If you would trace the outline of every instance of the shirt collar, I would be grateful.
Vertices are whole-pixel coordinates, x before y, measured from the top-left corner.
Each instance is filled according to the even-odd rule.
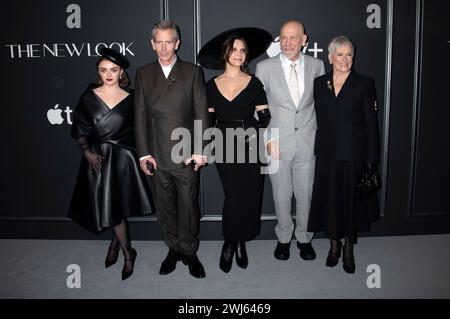
[[[163,69],[172,69],[172,68],[177,61],[177,55],[175,55],[175,58],[170,65],[166,65],[168,66],[162,64],[160,60],[158,58],[158,61],[160,65]]]
[[[302,57],[303,55],[301,51],[298,59],[295,61],[293,61],[289,59],[282,53],[280,55],[280,59],[283,64],[290,65],[293,63],[299,65],[303,59]]]

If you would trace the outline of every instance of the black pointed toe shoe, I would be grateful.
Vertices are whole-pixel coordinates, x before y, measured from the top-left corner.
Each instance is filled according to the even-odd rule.
[[[132,247],[130,251],[131,257],[130,259],[124,259],[124,264],[123,269],[121,275],[122,280],[126,280],[128,278],[132,275],[134,270],[134,266],[137,256],[137,251],[133,248]],[[127,262],[131,263],[132,266],[131,269],[127,269]]]
[[[239,241],[237,246],[236,253],[236,261],[237,265],[241,268],[246,269],[248,265],[248,258],[246,250],[245,242],[243,241],[240,242]]]
[[[119,248],[115,249],[109,249],[107,255],[105,259],[105,268],[107,268],[113,265],[117,262],[119,254]]]

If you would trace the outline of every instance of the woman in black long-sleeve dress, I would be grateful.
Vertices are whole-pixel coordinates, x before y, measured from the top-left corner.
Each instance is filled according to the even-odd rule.
[[[222,54],[224,67],[224,73],[208,81],[206,86],[210,118],[216,118],[216,127],[223,135],[223,158],[218,159],[216,151],[216,165],[223,187],[225,195],[222,214],[222,229],[225,240],[223,244],[219,267],[225,272],[230,272],[234,253],[236,253],[236,263],[242,268],[246,268],[248,264],[245,242],[254,238],[260,232],[260,221],[264,182],[264,176],[261,172],[261,163],[258,159],[258,148],[261,144],[260,135],[256,134],[253,138],[252,132],[246,136],[237,132],[237,137],[227,137],[227,129],[233,131],[239,128],[243,130],[252,129],[257,133],[258,129],[267,127],[270,120],[270,113],[268,109],[266,96],[262,83],[254,76],[247,73],[246,68],[249,56],[246,40],[238,35],[231,36],[224,42]],[[235,156],[226,156],[232,149]],[[257,121],[254,116],[255,110],[259,116]],[[238,148],[240,143],[243,148]],[[251,154],[256,155],[253,159]]]
[[[331,41],[329,47],[329,59],[333,68],[332,72],[317,78],[314,85],[314,94],[316,114],[318,126],[315,144],[316,161],[315,176],[310,212],[308,230],[313,232],[324,231],[325,236],[330,239],[330,249],[326,263],[328,267],[335,267],[343,250],[343,267],[346,272],[353,273],[355,269],[353,246],[357,240],[357,232],[370,230],[371,223],[379,219],[378,199],[376,195],[365,201],[356,197],[356,186],[365,170],[376,170],[376,165],[378,161],[378,138],[377,115],[378,106],[375,92],[374,81],[370,78],[360,74],[352,69],[354,48],[350,40],[344,36],[339,36]],[[341,239],[345,238],[345,244],[342,248]]]
[[[71,136],[77,139],[83,155],[75,188],[70,205],[68,216],[88,230],[95,234],[112,227],[114,236],[110,244],[105,262],[105,268],[115,264],[118,258],[120,247],[123,253],[125,262],[122,271],[122,281],[132,275],[137,252],[131,245],[127,228],[126,217],[133,215],[145,215],[151,213],[150,193],[145,177],[141,171],[136,157],[135,150],[133,121],[134,117],[133,106],[133,95],[131,90],[125,90],[129,83],[125,70],[129,64],[128,60],[115,50],[105,48],[100,51],[101,55],[97,62],[98,77],[99,83],[95,85],[90,85],[83,93],[78,104],[75,109]]]

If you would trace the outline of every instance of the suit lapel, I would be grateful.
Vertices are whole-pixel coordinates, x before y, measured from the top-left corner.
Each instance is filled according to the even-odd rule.
[[[276,58],[275,63],[274,71],[278,78],[280,84],[286,95],[289,96],[290,102],[291,100],[290,107],[294,109],[296,108],[292,99],[286,78],[283,69],[280,58],[279,54]]]
[[[167,79],[166,79],[161,67],[158,62],[159,68],[160,78],[161,76],[160,82],[162,83],[162,87],[159,96],[156,101],[154,105],[154,109],[157,109],[161,104],[162,100],[166,93],[168,88],[175,83],[172,79],[175,79],[179,65],[179,58],[177,58],[177,60],[172,69]]]
[[[153,63],[152,68],[148,70],[146,76],[148,79],[148,85],[150,104],[150,108],[154,109],[156,104],[160,97],[162,92],[165,80],[164,74],[158,61]]]
[[[353,86],[353,83],[355,71],[353,70],[352,70],[345,81],[339,93],[336,98],[341,99],[345,98],[349,91],[351,91],[351,87]]]
[[[333,80],[333,71],[326,73],[325,83],[327,92],[327,93],[331,95],[334,99],[336,97],[335,94]]]
[[[310,91],[311,81],[309,81],[310,78],[312,73],[311,66],[308,62],[306,57],[302,53],[301,57],[305,60],[303,61],[304,67],[304,90],[298,106],[298,109],[301,109],[303,106],[303,102],[305,101],[307,93],[308,95],[311,90]]]

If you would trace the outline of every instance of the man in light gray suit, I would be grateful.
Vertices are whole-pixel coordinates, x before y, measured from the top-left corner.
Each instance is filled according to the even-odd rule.
[[[314,106],[313,91],[313,85],[315,78],[325,73],[324,65],[322,61],[301,53],[302,47],[306,44],[307,38],[302,23],[293,19],[283,24],[280,31],[280,38],[281,53],[277,56],[264,60],[257,65],[256,75],[263,83],[272,117],[269,127],[266,145],[272,162],[277,161],[278,170],[270,175],[277,218],[278,222],[275,229],[278,240],[274,255],[278,260],[287,260],[290,255],[290,242],[294,233],[297,240],[297,246],[300,250],[300,257],[305,260],[313,260],[317,256],[311,243],[313,233],[307,232],[310,203],[313,184],[315,164],[314,145],[317,126]],[[294,225],[291,214],[292,195],[296,200],[296,225]],[[270,129],[278,129],[278,138],[271,138]]]

